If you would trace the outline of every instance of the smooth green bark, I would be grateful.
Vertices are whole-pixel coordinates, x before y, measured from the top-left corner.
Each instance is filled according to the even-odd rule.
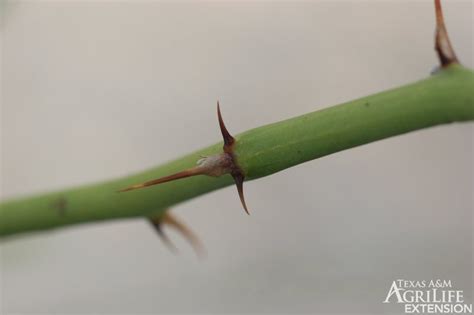
[[[427,79],[405,86],[293,118],[247,131],[235,137],[237,141],[235,152],[238,161],[248,180],[266,176],[304,162],[357,146],[415,130],[448,123],[474,120],[474,72],[457,65],[452,65]],[[217,178],[199,176],[125,193],[117,193],[117,190],[136,183],[160,177],[195,165],[200,156],[220,153],[223,145],[219,143],[163,165],[132,176],[105,182],[37,196],[7,201],[0,204],[0,235],[5,236],[23,232],[60,227],[77,223],[128,217],[158,215],[171,206],[217,189],[233,184],[232,178],[228,175]],[[235,207],[240,207],[236,193]]]

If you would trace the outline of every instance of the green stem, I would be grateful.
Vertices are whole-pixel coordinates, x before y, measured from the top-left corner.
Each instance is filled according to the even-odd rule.
[[[457,65],[452,65],[427,79],[405,86],[265,126],[253,129],[236,136],[235,156],[247,180],[263,177],[307,161],[367,143],[416,130],[442,124],[474,120],[474,72]],[[167,175],[194,166],[201,155],[219,154],[223,149],[221,143],[193,153],[163,165],[132,176],[96,184],[25,198],[7,201],[0,204],[0,235],[5,236],[23,232],[46,229],[86,222],[129,217],[159,215],[171,206],[233,183],[230,174],[215,178],[204,176],[197,176],[125,193],[116,193],[119,189],[141,182]],[[235,208],[240,207],[236,197]]]

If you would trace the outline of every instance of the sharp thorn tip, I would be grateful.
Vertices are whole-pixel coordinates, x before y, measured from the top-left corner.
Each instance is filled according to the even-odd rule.
[[[234,143],[234,139],[227,129],[223,120],[220,108],[219,102],[217,102],[217,110],[219,126],[223,137],[224,143],[224,147],[229,147]]]
[[[235,182],[240,200],[243,207],[248,216],[250,213],[246,204],[244,195],[243,188],[244,177],[243,175],[239,173],[240,174],[232,174],[233,177]]]

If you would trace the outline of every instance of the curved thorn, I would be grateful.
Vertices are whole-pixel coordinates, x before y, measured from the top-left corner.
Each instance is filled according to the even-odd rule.
[[[175,216],[171,214],[167,212],[160,218],[163,223],[173,227],[188,241],[193,248],[198,257],[205,257],[205,250],[203,244],[193,231],[183,223]]]
[[[242,174],[238,173],[236,174],[232,174],[233,177],[237,188],[240,200],[244,209],[249,216],[250,214],[247,207],[244,196],[243,189],[244,176]]]
[[[225,148],[230,146],[233,144],[235,140],[234,139],[230,134],[227,129],[222,118],[221,112],[220,109],[219,101],[217,101],[217,111],[220,129],[224,140],[224,151],[225,149]]]
[[[177,248],[171,241],[163,230],[162,227],[162,221],[158,219],[154,220],[152,219],[148,219],[149,223],[152,225],[162,241],[165,245],[171,252],[175,254],[179,252]]]

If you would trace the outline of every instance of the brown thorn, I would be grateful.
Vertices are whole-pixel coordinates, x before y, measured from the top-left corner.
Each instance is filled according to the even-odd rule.
[[[157,219],[148,219],[148,220],[155,230],[163,242],[170,251],[176,254],[178,251],[177,247],[174,245],[163,230],[162,227],[163,222],[161,220]]]
[[[221,114],[219,101],[217,101],[217,112],[220,129],[223,137],[224,143],[223,149],[224,153],[203,158],[197,162],[198,166],[167,176],[152,180],[142,183],[133,185],[120,190],[118,192],[123,192],[138,189],[171,181],[197,175],[206,175],[216,177],[230,173],[234,179],[236,184],[240,200],[247,214],[249,214],[245,201],[243,189],[244,174],[238,165],[233,151],[234,149],[235,140],[228,131],[225,125]],[[197,239],[190,230],[176,220],[171,218],[169,224],[171,224],[181,232],[191,242]],[[160,229],[155,225],[160,235],[164,236]],[[195,247],[199,247],[198,244],[194,243]]]
[[[194,233],[191,229],[177,219],[176,216],[172,215],[168,212],[157,218],[150,218],[148,219],[162,240],[172,253],[177,253],[178,251],[177,247],[171,242],[167,235],[163,230],[163,225],[167,225],[171,226],[177,230],[190,244],[193,248],[198,257],[204,258],[206,253],[203,245],[199,239]]]
[[[227,129],[222,118],[222,117],[220,109],[219,101],[217,101],[217,111],[220,129],[223,137],[224,143],[224,151],[227,152],[228,148],[233,145],[233,144],[235,140],[230,134]]]
[[[224,141],[224,145],[223,149],[226,154],[231,157],[232,163],[231,174],[234,179],[238,192],[240,200],[244,209],[248,215],[250,214],[247,207],[244,196],[243,189],[244,176],[242,171],[237,164],[236,161],[233,150],[233,146],[235,142],[235,140],[230,134],[224,124],[221,113],[219,101],[217,101],[217,109],[219,124]]]
[[[240,200],[244,209],[249,216],[250,214],[247,207],[244,196],[243,188],[244,176],[239,172],[235,172],[237,173],[233,173],[232,176],[234,179],[236,185]]]
[[[179,220],[176,216],[171,214],[167,212],[162,218],[163,222],[173,227],[182,234],[182,235],[189,243],[193,248],[196,253],[199,257],[204,257],[206,253],[205,249],[202,243],[195,233],[187,226]]]
[[[436,23],[435,40],[435,48],[437,52],[442,67],[445,67],[453,63],[459,63],[451,44],[449,38],[445,25],[444,20],[443,13],[440,0],[435,0]]]
[[[142,183],[133,185],[123,189],[119,190],[119,192],[124,192],[128,191],[142,188],[167,182],[192,176],[205,174],[205,171],[201,168],[197,166],[190,169],[186,170],[167,176],[152,180]]]

